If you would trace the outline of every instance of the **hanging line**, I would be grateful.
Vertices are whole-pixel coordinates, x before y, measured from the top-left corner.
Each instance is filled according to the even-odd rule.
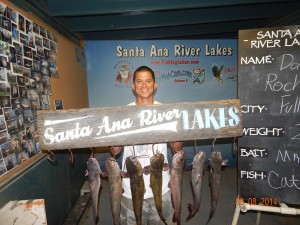
[[[68,160],[72,167],[73,165],[74,167],[74,159],[73,154],[71,150],[72,149],[68,149],[69,153],[68,156]]]
[[[48,154],[47,158],[53,165],[57,165],[57,161],[55,155],[52,151],[48,150],[46,150]]]
[[[211,152],[215,151],[215,144],[216,138],[214,138],[214,140],[212,144],[212,148]]]

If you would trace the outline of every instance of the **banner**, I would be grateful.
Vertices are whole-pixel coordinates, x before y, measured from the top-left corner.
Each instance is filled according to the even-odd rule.
[[[89,147],[144,144],[145,143],[155,143],[190,140],[220,138],[242,136],[241,115],[239,100],[221,100],[219,101],[213,101],[189,103],[183,103],[160,105],[109,107],[72,110],[48,111],[42,111],[38,112],[38,129],[41,135],[40,140],[42,144],[42,149],[46,150],[61,149],[69,149]]]

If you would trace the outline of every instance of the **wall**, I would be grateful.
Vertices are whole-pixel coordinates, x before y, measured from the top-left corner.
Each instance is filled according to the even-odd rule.
[[[62,224],[67,214],[78,197],[80,193],[80,189],[85,180],[84,173],[86,166],[86,162],[91,152],[84,150],[74,150],[74,155],[75,163],[74,167],[70,166],[67,159],[68,157],[67,152],[57,151],[56,156],[59,163],[55,166],[50,164],[44,154],[40,154],[27,162],[16,167],[0,178],[0,208],[11,200],[17,200],[35,198],[45,198],[47,219],[49,225],[57,225]],[[2,3],[10,7],[34,22],[42,26],[56,35],[58,39],[57,54],[57,63],[59,78],[50,78],[52,93],[50,97],[50,110],[54,110],[54,100],[63,100],[64,109],[71,109],[86,108],[89,106],[88,99],[88,92],[86,72],[80,63],[76,60],[75,48],[81,48],[66,38],[35,16],[16,7],[8,1],[3,0]]]
[[[77,199],[80,193],[80,189],[82,186],[85,179],[84,172],[86,168],[86,162],[89,156],[86,152],[77,150],[74,156],[75,163],[73,167],[69,164],[67,154],[63,153],[56,154],[57,164],[56,166],[50,163],[46,157],[42,157],[23,170],[13,176],[9,179],[1,183],[0,188],[0,208],[8,202],[13,200],[34,199],[43,198],[45,201],[47,221],[48,225],[57,225],[62,224],[65,218]]]

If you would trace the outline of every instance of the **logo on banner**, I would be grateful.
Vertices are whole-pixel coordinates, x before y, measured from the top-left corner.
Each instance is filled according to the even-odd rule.
[[[133,67],[129,62],[123,61],[116,64],[113,69],[117,69],[117,73],[115,78],[116,86],[121,87],[131,87],[131,84],[133,73],[131,69],[133,69]],[[121,63],[121,66],[118,65]]]
[[[197,83],[199,84],[203,84],[205,81],[205,70],[204,68],[194,67],[192,73],[193,71],[193,75],[194,79],[193,84]]]

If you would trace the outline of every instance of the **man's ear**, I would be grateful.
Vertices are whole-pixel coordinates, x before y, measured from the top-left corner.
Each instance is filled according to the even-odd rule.
[[[158,85],[155,81],[154,88],[154,90],[156,90]]]

